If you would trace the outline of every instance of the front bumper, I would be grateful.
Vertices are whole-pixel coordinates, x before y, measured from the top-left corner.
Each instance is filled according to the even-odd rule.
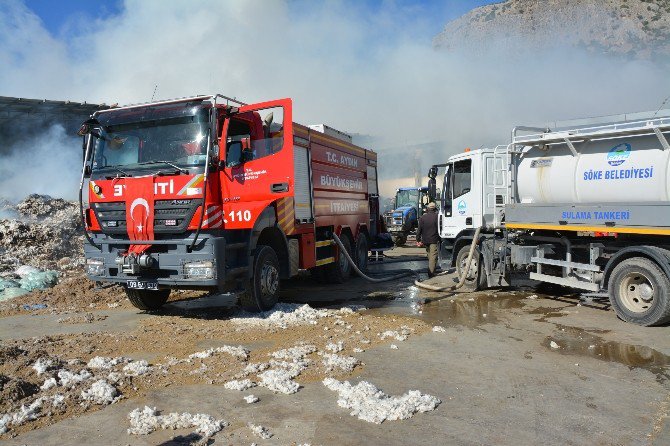
[[[86,259],[94,259],[102,261],[101,275],[94,275],[86,274],[88,278],[95,281],[125,283],[129,280],[144,281],[156,281],[159,285],[189,288],[214,287],[222,287],[226,281],[225,255],[226,247],[226,238],[201,233],[195,247],[190,253],[187,248],[192,244],[193,234],[186,234],[182,237],[176,236],[170,239],[157,241],[152,243],[159,250],[168,252],[150,252],[155,261],[153,266],[149,268],[141,268],[138,274],[124,274],[115,259],[128,249],[131,242],[101,234],[91,234],[93,241],[102,248],[102,252],[85,241],[84,252]],[[211,261],[214,266],[214,273],[212,278],[191,278],[186,275],[185,267],[186,263],[203,262]]]

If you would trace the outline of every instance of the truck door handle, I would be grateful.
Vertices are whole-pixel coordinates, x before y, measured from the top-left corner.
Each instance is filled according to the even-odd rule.
[[[275,183],[271,185],[271,191],[274,193],[288,192],[289,188],[289,187],[288,183]]]

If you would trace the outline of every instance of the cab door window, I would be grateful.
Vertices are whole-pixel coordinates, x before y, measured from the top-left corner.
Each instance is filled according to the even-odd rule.
[[[233,115],[229,120],[227,128],[225,162],[227,167],[233,167],[251,161],[272,155],[280,151],[284,147],[283,107],[272,107],[267,109],[249,111]]]
[[[471,191],[471,170],[472,162],[469,158],[468,160],[464,160],[454,163],[452,184],[453,198],[457,198]]]

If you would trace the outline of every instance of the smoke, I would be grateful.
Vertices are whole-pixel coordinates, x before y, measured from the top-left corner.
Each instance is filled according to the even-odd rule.
[[[119,15],[72,25],[64,35],[52,36],[23,4],[13,2],[0,6],[0,95],[125,103],[149,101],[157,85],[156,100],[218,91],[251,102],[290,96],[294,101],[294,120],[305,124],[324,123],[347,132],[368,135],[369,146],[381,153],[380,178],[413,177],[412,151],[422,143],[437,142],[421,154],[422,170],[466,147],[488,146],[507,142],[510,128],[517,124],[540,124],[555,120],[656,109],[670,90],[666,62],[641,61],[595,54],[577,48],[555,48],[538,53],[521,51],[501,52],[494,50],[477,54],[433,50],[431,39],[438,30],[426,32],[434,20],[418,7],[410,9],[390,0],[374,12],[364,2],[212,1],[195,2],[126,0]],[[78,142],[69,148],[80,157]],[[45,162],[42,172],[51,169]]]
[[[0,156],[0,193],[3,197],[15,202],[23,199],[28,193],[35,193],[73,200],[78,196],[78,183],[81,172],[81,141],[66,134],[63,127],[59,125],[54,125],[46,129],[42,129],[30,138],[14,145],[7,150],[8,155]],[[11,214],[6,214],[4,218],[10,218]]]

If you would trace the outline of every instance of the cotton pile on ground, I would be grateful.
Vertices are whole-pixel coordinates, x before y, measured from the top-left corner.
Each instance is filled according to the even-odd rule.
[[[85,333],[51,336],[4,342],[0,347],[0,417],[6,414],[22,423],[9,425],[7,435],[19,433],[99,409],[111,401],[146,396],[150,391],[171,386],[194,385],[212,385],[240,392],[258,384],[280,393],[292,393],[307,383],[322,381],[326,376],[344,380],[364,367],[355,356],[354,350],[389,344],[393,338],[382,339],[376,334],[388,331],[402,332],[405,326],[412,335],[428,332],[432,327],[417,320],[400,316],[391,318],[358,313],[346,307],[334,309],[316,309],[306,306],[280,306],[282,324],[276,324],[270,313],[270,322],[259,317],[203,318],[165,315],[145,317],[133,331]],[[138,356],[146,352],[151,352],[151,364]],[[297,322],[288,329],[281,328],[288,320]]]
[[[399,397],[389,396],[367,381],[361,381],[353,387],[348,381],[342,382],[332,378],[326,378],[322,383],[329,389],[338,392],[338,406],[352,410],[350,414],[368,422],[379,424],[386,420],[400,420],[409,418],[418,412],[425,412],[434,410],[441,402],[438,398],[413,390]]]
[[[176,412],[165,415],[160,415],[156,408],[151,408],[146,406],[141,410],[138,408],[132,411],[128,416],[130,423],[130,428],[127,430],[129,434],[140,435],[146,435],[158,429],[184,429],[195,428],[195,432],[199,433],[206,437],[210,437],[223,429],[229,424],[221,419],[218,420],[209,415],[203,414],[177,413]]]
[[[6,211],[3,215],[14,214],[17,218],[0,220],[0,272],[12,271],[18,266],[26,264],[44,269],[69,270],[83,265],[83,235],[78,203],[57,199],[42,195],[31,195],[15,206],[11,213]]]

